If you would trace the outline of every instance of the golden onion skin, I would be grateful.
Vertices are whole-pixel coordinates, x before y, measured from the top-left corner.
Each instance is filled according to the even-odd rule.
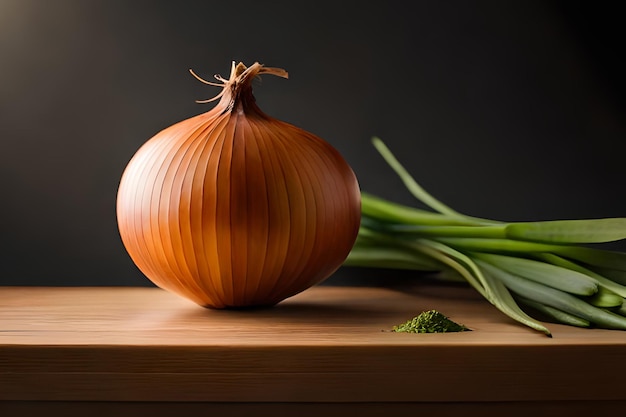
[[[256,63],[249,67],[234,62],[230,79],[216,78],[223,82],[218,104],[209,111],[168,127],[146,142],[131,159],[121,178],[117,199],[117,217],[121,239],[130,257],[144,275],[156,285],[208,308],[226,308],[274,305],[326,279],[341,266],[354,244],[360,224],[360,192],[355,173],[335,148],[314,134],[266,115],[256,106],[251,87],[252,78],[265,73],[287,77],[286,72]]]

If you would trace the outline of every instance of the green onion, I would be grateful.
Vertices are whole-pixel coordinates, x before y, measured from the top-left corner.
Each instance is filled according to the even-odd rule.
[[[582,328],[600,328],[626,330],[626,253],[597,247],[604,243],[626,239],[626,218],[539,221],[535,222],[504,222],[465,215],[438,201],[417,183],[395,157],[380,138],[372,138],[375,147],[415,198],[430,209],[423,209],[393,202],[368,193],[362,193],[362,222],[358,238],[344,265],[357,267],[402,269],[433,272],[439,272],[442,279],[454,279],[466,282],[504,314],[521,324],[550,336],[551,332],[539,319]]]

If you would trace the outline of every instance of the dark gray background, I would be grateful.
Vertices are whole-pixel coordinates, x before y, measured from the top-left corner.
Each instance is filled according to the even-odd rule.
[[[216,72],[227,76],[231,61],[258,62],[288,69],[290,80],[265,76],[254,92],[263,111],[321,136],[340,150],[357,173],[362,189],[404,203],[413,201],[369,143],[372,135],[381,136],[423,186],[452,207],[469,214],[503,220],[526,220],[626,216],[626,196],[624,192],[626,143],[624,66],[620,64],[625,40],[620,16],[610,2],[494,1],[389,1],[367,2],[222,1],[0,0],[0,285],[152,285],[133,265],[120,242],[115,219],[115,196],[121,172],[137,148],[163,127],[211,108],[193,101],[213,96],[217,91],[196,81],[186,72],[190,67],[208,79]],[[345,268],[330,279],[360,280],[362,271]]]

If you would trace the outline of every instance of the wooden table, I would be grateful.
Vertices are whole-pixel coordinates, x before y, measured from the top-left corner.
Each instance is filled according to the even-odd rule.
[[[550,339],[507,318],[477,295],[470,287],[427,284],[403,288],[347,287],[320,286],[312,288],[270,309],[217,311],[205,309],[157,288],[36,288],[0,287],[0,416],[54,415],[73,416],[169,416],[198,415],[248,416],[278,415],[316,416],[490,416],[600,416],[626,409],[626,332],[582,329],[550,324],[554,337]],[[390,332],[391,327],[429,309],[436,309],[470,328],[471,332],[440,334],[406,334]]]

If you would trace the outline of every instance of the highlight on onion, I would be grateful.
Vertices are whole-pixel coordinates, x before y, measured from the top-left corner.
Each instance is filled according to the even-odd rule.
[[[117,198],[117,218],[121,239],[130,257],[142,273],[157,286],[209,308],[225,308],[273,305],[325,280],[341,266],[356,240],[360,223],[360,190],[354,171],[336,149],[317,136],[293,125],[270,117],[259,108],[252,93],[251,81],[263,73],[287,78],[287,71],[255,63],[248,67],[233,62],[229,80],[216,75],[217,83],[206,81],[191,73],[203,83],[223,88],[215,98],[204,102],[220,99],[212,110],[167,127],[143,144],[129,162],[121,178]]]

